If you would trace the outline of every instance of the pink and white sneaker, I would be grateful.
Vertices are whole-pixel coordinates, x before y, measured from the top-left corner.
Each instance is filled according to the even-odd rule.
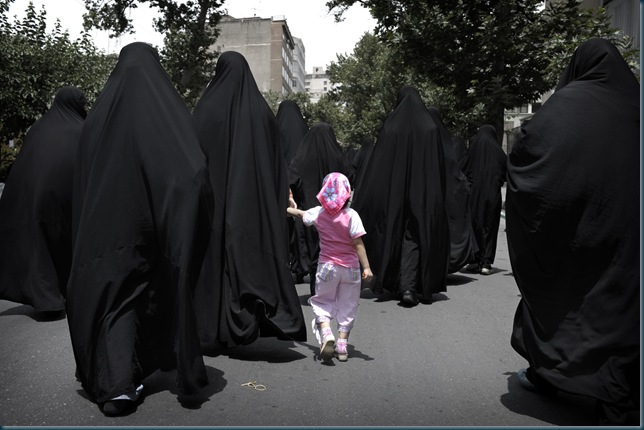
[[[348,352],[347,348],[348,342],[346,341],[342,341],[345,339],[339,339],[335,347],[335,354],[339,361],[344,362],[348,360]]]
[[[327,361],[333,357],[334,353],[335,338],[329,328],[324,328],[326,329],[322,329],[322,342],[320,352],[320,356],[322,360]]]

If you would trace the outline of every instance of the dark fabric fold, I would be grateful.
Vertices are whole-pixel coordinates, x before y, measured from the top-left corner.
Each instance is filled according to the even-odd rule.
[[[482,125],[471,141],[470,146],[464,161],[463,171],[471,185],[471,193],[470,204],[473,229],[478,248],[475,260],[480,266],[493,264],[495,258],[502,206],[503,203],[501,189],[506,179],[506,170],[507,156],[496,139],[496,129],[490,125]]]
[[[374,288],[378,293],[384,289],[394,292],[401,292],[410,289],[414,290],[426,300],[431,300],[431,294],[445,291],[450,254],[449,222],[445,205],[446,182],[445,158],[439,130],[417,91],[412,87],[404,87],[399,92],[396,106],[385,121],[359,181],[359,187],[355,192],[352,207],[360,213],[367,233],[363,238],[371,266],[376,278]]]
[[[639,424],[640,360],[640,157],[641,153],[639,84],[615,47],[604,39],[592,39],[579,46],[554,93],[521,131],[522,136],[515,144],[508,160],[508,182],[506,206],[508,243],[513,272],[522,297],[515,316],[511,341],[513,348],[526,359],[536,374],[560,390],[593,397],[621,411],[622,417],[635,410]]]
[[[296,102],[291,100],[284,100],[279,105],[276,117],[280,131],[283,146],[285,153],[286,164],[288,167],[301,143],[309,128],[303,117],[300,109]],[[308,273],[310,265],[310,258],[307,244],[305,228],[300,217],[289,217],[287,221],[288,225],[289,237],[290,265],[293,276],[298,280]]]
[[[67,281],[69,277],[72,255],[71,232],[73,179],[75,158],[82,126],[87,113],[85,96],[79,88],[65,87],[59,90],[50,109],[29,129],[22,147],[12,168],[0,200],[0,298],[33,306],[38,312],[54,312],[64,310]]]
[[[473,230],[470,209],[470,203],[471,193],[469,183],[460,168],[453,140],[443,122],[439,111],[434,107],[429,107],[428,110],[440,132],[445,159],[446,183],[446,192],[445,205],[449,221],[450,235],[450,260],[448,273],[454,273],[458,271],[474,259],[478,248]]]
[[[193,118],[160,64],[158,54],[152,46],[136,42],[121,49],[119,60],[86,120],[80,138],[73,205],[75,225],[73,262],[68,288],[67,309],[71,339],[77,366],[77,374],[85,390],[94,401],[101,403],[120,395],[134,391],[145,377],[158,369],[177,369],[177,383],[181,394],[194,394],[208,383],[198,339],[194,311],[193,292],[209,234],[209,216],[207,205],[212,198],[205,158],[200,148]]]
[[[193,113],[197,123],[200,143],[208,161],[209,177],[214,193],[214,212],[211,237],[206,258],[196,291],[198,322],[201,344],[204,352],[210,355],[218,354],[223,348],[251,343],[259,337],[269,336],[287,340],[306,340],[306,331],[301,306],[289,268],[288,234],[286,210],[288,203],[287,169],[277,121],[257,86],[245,58],[237,52],[228,51],[219,56],[214,77],[200,99]]]

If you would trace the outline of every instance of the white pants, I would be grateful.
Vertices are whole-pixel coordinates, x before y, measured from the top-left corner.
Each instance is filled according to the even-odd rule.
[[[323,263],[318,266],[316,277],[315,295],[310,298],[309,302],[316,317],[316,323],[329,322],[335,318],[338,325],[338,331],[349,333],[353,326],[357,313],[360,298],[361,276],[360,268],[349,268],[329,263]]]

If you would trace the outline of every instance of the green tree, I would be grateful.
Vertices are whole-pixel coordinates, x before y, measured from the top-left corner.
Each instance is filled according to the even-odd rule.
[[[639,50],[632,48],[633,42],[632,38],[611,27],[610,20],[604,8],[578,9],[579,0],[560,0],[555,2],[551,2],[541,15],[547,32],[544,38],[544,51],[548,53],[549,61],[545,71],[545,80],[553,86],[557,83],[559,78],[567,65],[575,50],[582,42],[594,37],[606,38],[616,45],[639,81]]]
[[[398,55],[398,63],[414,71],[416,77],[435,84],[451,94],[460,118],[467,122],[458,126],[470,136],[482,122],[495,125],[500,140],[503,134],[503,113],[505,109],[535,101],[544,93],[554,87],[553,77],[565,61],[559,56],[554,55],[556,47],[563,54],[569,50],[559,46],[563,43],[572,43],[572,37],[584,38],[608,36],[605,31],[606,16],[578,12],[579,0],[567,0],[553,6],[569,12],[555,17],[552,12],[540,10],[542,0],[402,0],[394,2],[387,0],[332,0],[327,2],[327,7],[335,12],[336,18],[340,21],[345,10],[356,3],[368,8],[377,22],[376,35]],[[570,32],[561,35],[564,28]]]
[[[347,121],[340,121],[348,127],[341,131],[353,146],[359,145],[361,141],[375,139],[387,115],[394,109],[398,92],[404,85],[412,85],[418,90],[426,104],[437,107],[442,112],[447,125],[452,128],[456,127],[457,122],[449,119],[453,111],[454,101],[450,94],[418,74],[412,69],[404,66],[393,48],[383,43],[371,33],[365,33],[356,45],[352,54],[348,56],[338,54],[337,61],[330,65],[328,71],[331,82],[335,84],[329,94],[329,99],[343,107],[342,111]]]
[[[280,104],[283,100],[292,100],[296,102],[309,128],[316,124],[323,122],[331,125],[343,149],[354,146],[351,139],[351,133],[353,121],[353,117],[343,108],[342,104],[338,102],[327,94],[322,96],[320,100],[316,103],[312,102],[308,93],[302,92],[294,92],[287,94],[283,94],[273,91],[262,92],[265,99],[276,115]]]
[[[86,29],[95,28],[109,31],[114,37],[134,30],[132,22],[127,15],[128,10],[145,4],[159,12],[159,18],[154,20],[154,26],[157,32],[165,35],[164,46],[161,50],[162,64],[170,76],[177,89],[190,107],[194,107],[203,90],[212,76],[217,53],[210,49],[215,42],[220,32],[217,26],[222,16],[224,0],[190,0],[182,3],[172,0],[84,0],[87,12],[84,16],[84,25]]]
[[[93,102],[101,90],[116,60],[112,57],[106,56],[95,47],[87,33],[82,33],[81,38],[71,41],[67,31],[63,31],[58,20],[51,34],[46,30],[46,10],[36,11],[32,3],[28,5],[25,16],[21,21],[11,20],[7,16],[11,0],[0,0],[0,140],[2,147],[0,174],[0,181],[5,180],[9,169],[19,149],[22,139],[28,128],[43,114],[47,111],[56,93],[61,87],[69,85],[78,87],[85,93],[89,103]],[[14,146],[10,148],[7,144],[9,140],[13,140]]]
[[[283,94],[276,91],[270,90],[268,91],[262,92],[262,94],[273,112],[273,113],[277,114],[280,103],[285,100],[291,100],[296,102],[300,110],[308,125],[311,126],[309,121],[311,117],[310,109],[311,103],[309,94],[304,92],[292,92],[287,94]]]
[[[337,140],[338,140],[342,149],[346,151],[349,147],[358,146],[360,142],[356,142],[352,140],[352,127],[354,124],[354,118],[344,105],[339,103],[329,94],[325,94],[315,103],[311,104],[310,111],[309,126],[319,123],[326,123],[332,126]]]
[[[377,38],[369,33],[365,33],[356,45],[352,54],[348,56],[342,55],[337,55],[337,62],[332,62],[327,71],[330,79],[334,84],[328,96],[330,101],[334,101],[343,107],[344,114],[349,117],[347,122],[351,129],[342,131],[355,146],[367,138],[376,139],[379,128],[387,115],[391,110],[395,102],[398,84],[404,84],[395,68],[394,59],[391,53],[391,49],[379,42]]]

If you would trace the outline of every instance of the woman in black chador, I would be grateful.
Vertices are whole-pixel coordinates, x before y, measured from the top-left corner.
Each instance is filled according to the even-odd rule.
[[[459,165],[459,168],[462,172],[463,168],[465,159],[468,151],[466,139],[461,136],[455,135],[452,137],[452,141],[456,159]]]
[[[285,210],[288,206],[287,168],[276,118],[260,92],[244,57],[236,51],[226,51],[219,57],[214,76],[194,110],[201,146],[207,157],[210,179],[214,192],[214,215],[211,240],[196,292],[199,333],[204,353],[217,355],[223,348],[251,343],[260,337],[276,337],[280,339],[306,340],[306,330],[302,310],[289,267],[288,231]]]
[[[309,128],[303,116],[299,107],[295,101],[291,100],[284,100],[279,105],[276,117],[281,136],[284,153],[287,166],[293,158],[304,136],[308,132]]]
[[[508,184],[506,205],[508,246],[513,272],[522,297],[516,312],[511,342],[514,349],[528,361],[529,368],[518,373],[524,387],[550,394],[560,390],[597,399],[600,425],[640,425],[640,134],[640,86],[615,46],[603,39],[591,39],[578,47],[555,92],[522,130],[522,137],[515,144],[508,160]]]
[[[361,215],[367,233],[364,240],[372,270],[377,278],[374,288],[378,294],[383,288],[395,293],[402,293],[402,303],[406,306],[416,306],[420,299],[430,302],[432,294],[446,291],[446,280],[450,256],[449,222],[445,206],[445,159],[439,130],[415,88],[407,86],[399,91],[396,107],[385,121],[360,181],[360,188],[355,190],[353,206]]]
[[[468,262],[474,258],[478,249],[473,230],[470,209],[470,189],[469,184],[459,165],[453,141],[443,122],[439,110],[434,107],[429,107],[428,110],[440,132],[445,158],[446,180],[446,208],[448,216],[450,229],[450,260],[448,273],[455,273],[464,267]]]
[[[81,128],[87,114],[85,96],[78,88],[64,87],[59,90],[50,109],[29,130],[8,178],[0,203],[0,298],[33,306],[36,311],[58,316],[65,308],[65,297],[72,256],[71,232],[73,171]]]
[[[364,137],[362,142],[354,157],[350,166],[351,170],[353,173],[353,180],[350,179],[350,183],[354,184],[354,190],[356,191],[360,188],[363,175],[370,158],[370,156],[374,146],[374,140],[370,137]]]
[[[289,165],[309,128],[296,102],[291,100],[284,100],[279,105],[276,116],[281,135],[283,148],[285,152],[286,165]],[[310,260],[306,243],[306,237],[305,228],[300,217],[288,217],[290,261],[292,275],[297,283],[303,282],[303,277],[308,274],[310,264]]]
[[[339,172],[348,177],[350,172],[350,168],[347,163],[341,148],[338,143],[333,129],[329,124],[320,123],[313,126],[304,137],[294,157],[289,166],[289,183],[299,208],[306,210],[319,205],[319,202],[316,197],[326,175],[333,172]],[[305,241],[309,262],[308,272],[310,277],[310,291],[313,296],[315,292],[315,279],[320,248],[317,230],[313,227],[306,227],[305,232]]]
[[[499,227],[502,207],[502,198],[501,189],[506,179],[506,170],[507,156],[496,139],[496,129],[490,125],[482,125],[472,139],[464,163],[463,170],[471,185],[471,197],[470,202],[472,225],[478,248],[475,258],[466,268],[471,271],[476,271],[486,275],[491,274],[496,252],[498,231]]]
[[[209,231],[209,215],[203,204],[212,199],[205,159],[200,148],[193,118],[160,64],[157,51],[147,44],[138,42],[127,45],[121,50],[118,62],[87,118],[81,133],[74,187],[73,212],[75,227],[75,243],[67,299],[68,322],[77,368],[77,376],[89,397],[98,404],[106,415],[118,415],[140,395],[143,378],[157,370],[177,369],[177,383],[181,395],[195,394],[207,384],[207,377],[199,345],[193,309],[192,291],[200,268]]]

